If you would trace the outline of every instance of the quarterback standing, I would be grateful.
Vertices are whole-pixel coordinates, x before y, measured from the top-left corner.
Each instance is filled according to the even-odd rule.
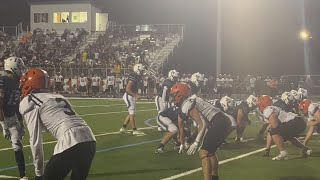
[[[131,134],[139,136],[144,135],[146,134],[142,132],[138,130],[137,131],[135,117],[136,105],[136,101],[140,99],[141,96],[138,93],[138,89],[140,85],[145,68],[142,64],[135,64],[133,68],[133,73],[129,75],[128,82],[126,87],[126,91],[123,96],[123,98],[128,108],[128,113],[129,113],[125,119],[125,120],[121,129],[120,128],[120,133],[122,133],[126,132],[127,125],[130,123],[131,127],[133,131]]]

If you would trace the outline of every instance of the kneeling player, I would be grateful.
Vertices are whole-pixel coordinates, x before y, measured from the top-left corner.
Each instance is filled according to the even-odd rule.
[[[178,113],[179,109],[176,107],[171,107],[163,111],[158,115],[157,119],[157,123],[162,129],[166,131],[166,132],[160,143],[160,144],[155,152],[158,153],[163,153],[164,151],[164,146],[177,134],[178,130],[177,126],[176,126],[178,118]]]
[[[190,96],[191,92],[190,87],[186,84],[182,83],[178,83],[172,87],[170,93],[176,106],[180,107],[181,111],[178,118],[179,131],[179,135],[181,146],[183,147],[185,139],[184,138],[184,120],[190,118],[197,123],[198,130],[198,134],[194,143],[189,147],[188,152],[187,150],[188,155],[192,155],[199,150],[199,155],[202,162],[202,167],[205,180],[218,180],[218,161],[216,151],[223,142],[228,135],[230,131],[231,127],[231,120],[222,112],[211,104],[196,96],[197,95]]]
[[[30,135],[30,145],[33,157],[33,161],[35,168],[36,179],[55,180],[63,180],[71,170],[71,180],[83,180],[87,177],[94,156],[96,151],[96,140],[90,128],[82,118],[81,118],[74,112],[69,103],[62,95],[46,93],[49,92],[49,77],[45,71],[40,69],[30,69],[21,77],[22,95],[23,99],[20,104],[20,111],[24,118]],[[43,129],[49,131],[58,141],[55,147],[53,155],[48,162],[44,172],[44,163],[43,140],[42,133]]]
[[[303,119],[296,114],[290,112],[286,112],[275,106],[272,106],[272,100],[270,96],[265,95],[258,98],[258,106],[259,110],[263,113],[265,119],[269,124],[270,130],[269,128],[269,133],[267,139],[266,151],[269,151],[273,140],[280,152],[280,154],[271,160],[284,160],[288,159],[288,153],[284,145],[284,141],[288,140],[294,145],[302,149],[303,151],[303,156],[307,156],[311,154],[311,149],[300,142],[296,137],[305,130],[306,124]]]

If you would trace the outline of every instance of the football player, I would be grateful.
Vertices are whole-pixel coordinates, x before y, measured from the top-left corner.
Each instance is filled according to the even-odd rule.
[[[84,73],[81,73],[80,77],[78,79],[79,90],[81,94],[81,96],[86,96],[87,90],[88,90],[87,87],[88,80],[87,79],[84,75]]]
[[[61,91],[65,91],[63,90],[64,80],[64,79],[60,72],[57,72],[57,73],[54,78],[54,80],[55,90],[57,94],[61,92]]]
[[[165,152],[164,150],[164,146],[177,134],[178,130],[177,125],[179,109],[177,107],[173,106],[173,107],[168,108],[165,110],[159,113],[159,114],[157,117],[157,124],[166,132],[159,145],[155,152],[157,153],[161,153]]]
[[[288,160],[288,153],[284,145],[284,141],[290,141],[294,145],[302,149],[302,153],[304,157],[305,157],[311,154],[311,149],[300,142],[296,137],[305,130],[306,124],[303,119],[296,114],[290,112],[286,112],[275,106],[272,106],[272,100],[270,96],[264,95],[258,98],[258,106],[259,110],[263,113],[265,121],[269,123],[269,131],[267,139],[266,152],[270,151],[270,148],[273,140],[280,152],[280,154],[271,160]]]
[[[227,96],[224,96],[220,101],[220,103],[223,108],[224,112],[233,116],[237,123],[236,131],[236,135],[237,135],[235,139],[236,142],[249,142],[242,137],[245,129],[250,122],[249,117],[249,112],[254,110],[256,107],[257,98],[255,96],[251,95],[245,100],[247,101],[240,101],[236,102],[231,98]]]
[[[100,91],[99,86],[100,88],[100,83],[101,79],[96,73],[95,76],[92,77],[92,94],[94,97],[98,95],[100,97],[99,93]]]
[[[20,104],[20,112],[23,116],[29,132],[30,138],[30,145],[33,158],[33,162],[35,169],[36,179],[55,180],[63,180],[71,170],[71,180],[84,180],[87,176],[94,156],[96,151],[96,140],[90,128],[82,118],[78,116],[69,103],[62,95],[49,93],[49,77],[45,71],[41,69],[29,69],[21,78],[22,100]],[[42,133],[44,130],[49,131],[58,141],[55,147],[53,155],[47,164],[44,171],[44,165],[43,138]]]
[[[158,93],[158,95],[155,99],[156,106],[158,111],[158,114],[165,110],[169,107],[170,107],[169,100],[169,95],[171,87],[178,81],[179,77],[179,72],[175,70],[170,70],[168,74],[168,78],[164,80],[163,84],[162,82],[162,87]]]
[[[140,85],[142,78],[143,72],[144,74],[145,69],[144,65],[140,64],[135,64],[133,68],[133,72],[129,76],[125,94],[124,93],[123,98],[128,108],[128,114],[123,123],[123,125],[121,129],[120,128],[120,133],[122,133],[126,132],[127,125],[130,123],[131,127],[133,131],[132,134],[134,135],[141,136],[146,134],[142,132],[138,130],[137,131],[135,117],[136,105],[136,101],[140,99],[141,97],[138,93],[138,89]]]
[[[191,90],[191,94],[196,94],[200,93],[200,89],[201,89],[204,82],[204,75],[198,72],[196,73],[194,73],[191,77],[189,82],[188,83],[189,87],[190,85]]]
[[[307,133],[303,143],[306,145],[307,143],[311,138],[314,132],[314,131],[319,132],[320,132],[320,109],[319,111],[320,104],[318,103],[314,103],[308,99],[305,99],[300,102],[299,107],[300,112],[305,116],[308,116],[308,121],[307,125],[309,126],[309,129]]]
[[[224,141],[228,135],[230,131],[232,122],[225,114],[208,102],[200,98],[195,95],[190,96],[191,92],[190,88],[187,84],[183,83],[176,83],[171,89],[170,94],[172,98],[175,105],[181,108],[180,113],[178,117],[179,135],[181,146],[179,152],[183,152],[185,139],[184,136],[184,123],[183,121],[190,118],[197,123],[198,130],[198,134],[195,141],[188,149],[187,154],[191,155],[199,150],[199,154],[202,164],[203,174],[205,180],[218,180],[218,161],[217,157],[216,152],[219,147]]]
[[[18,167],[19,173],[21,180],[27,179],[25,171],[25,162],[23,150],[22,139],[24,135],[24,127],[22,118],[19,112],[19,104],[20,100],[21,92],[19,88],[19,80],[25,68],[23,60],[17,57],[11,57],[4,60],[4,70],[6,74],[0,77],[0,123],[2,126],[4,137],[9,140],[10,140],[15,154],[15,159]]]
[[[282,97],[274,102],[273,103],[274,106],[278,107],[282,110],[288,112],[292,112],[296,113],[295,112],[293,109],[293,104],[294,98],[290,92],[285,92],[280,96]]]

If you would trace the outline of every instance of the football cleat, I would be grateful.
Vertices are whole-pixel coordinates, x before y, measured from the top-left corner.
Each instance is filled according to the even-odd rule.
[[[311,155],[312,151],[312,149],[308,148],[309,149],[304,149],[302,152],[302,157],[307,157]]]
[[[263,155],[263,157],[270,157],[270,149],[266,149]]]
[[[121,133],[126,133],[127,130],[123,127],[118,131]]]
[[[133,130],[132,135],[141,136],[147,135],[143,132],[138,130]]]
[[[284,154],[280,154],[277,156],[271,159],[274,160],[280,160],[278,161],[283,160],[288,160],[288,154],[286,153]]]
[[[165,153],[164,148],[159,148],[155,150],[155,153],[158,154]]]
[[[247,140],[246,140],[242,137],[240,138],[236,137],[235,140],[237,142],[245,143],[249,141]]]
[[[20,178],[20,180],[28,180],[28,177],[24,176],[25,177]]]

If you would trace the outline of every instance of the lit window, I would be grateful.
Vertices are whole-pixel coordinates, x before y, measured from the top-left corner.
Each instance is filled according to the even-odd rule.
[[[83,23],[87,22],[87,12],[72,12],[72,22],[75,23]]]
[[[69,23],[70,21],[69,16],[69,12],[57,12],[53,14],[53,23]]]
[[[34,13],[34,23],[48,23],[48,13]]]

